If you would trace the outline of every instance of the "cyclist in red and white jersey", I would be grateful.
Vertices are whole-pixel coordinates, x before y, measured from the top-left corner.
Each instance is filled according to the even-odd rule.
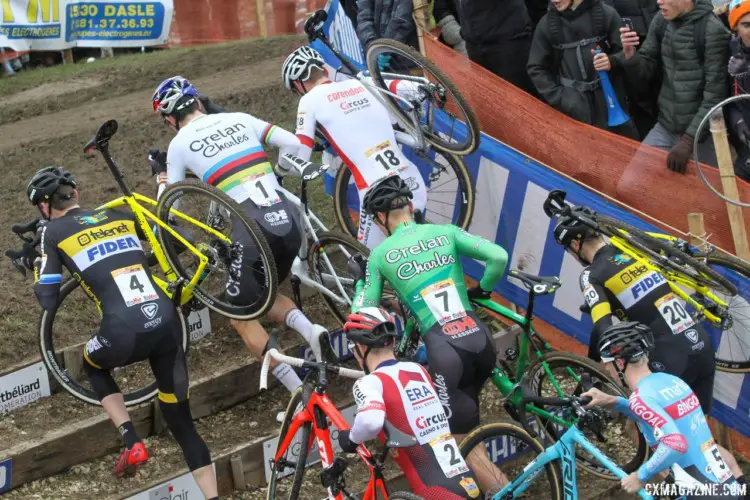
[[[466,498],[482,498],[474,475],[467,466],[450,431],[447,417],[427,371],[418,363],[397,361],[393,354],[393,346],[396,336],[395,324],[387,311],[376,307],[368,307],[350,315],[344,329],[349,341],[349,347],[367,375],[355,383],[353,390],[358,410],[351,430],[339,432],[339,443],[344,452],[354,452],[359,444],[377,437],[391,448],[392,455],[404,473],[414,493],[428,500],[456,500]]]
[[[401,175],[414,194],[412,201],[416,211],[420,213],[426,208],[427,196],[424,180],[417,167],[405,157],[397,143],[390,114],[379,98],[375,96],[358,79],[350,78],[334,82],[327,75],[322,56],[312,48],[303,45],[288,56],[282,68],[282,75],[285,87],[302,96],[299,103],[296,134],[302,145],[297,156],[309,161],[312,152],[316,136],[326,140],[350,170],[360,197],[360,206],[369,187],[378,181],[391,175]],[[361,209],[358,240],[371,249],[381,242],[386,236],[372,221],[372,217]],[[399,82],[394,80],[392,91],[398,91]]]

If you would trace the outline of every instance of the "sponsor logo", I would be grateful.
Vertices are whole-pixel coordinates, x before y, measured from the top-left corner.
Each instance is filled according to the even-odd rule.
[[[651,361],[650,364],[653,371],[660,372],[664,372],[666,369],[665,365],[660,362]]]
[[[128,251],[133,248],[140,249],[141,247],[135,236],[125,236],[101,243],[88,249],[86,253],[89,263],[93,263],[111,255]]]
[[[403,180],[407,186],[408,186],[411,191],[416,191],[419,187],[419,182],[413,177],[406,177],[408,178],[403,178]]]
[[[684,333],[687,338],[694,344],[697,344],[698,340],[698,332],[693,329],[689,329],[684,332]]]
[[[690,347],[694,351],[699,351],[703,349],[705,345],[704,341],[702,341],[698,343]]]
[[[241,123],[237,123],[227,127],[223,130],[216,130],[209,136],[191,142],[189,147],[192,152],[200,152],[205,158],[211,158],[223,151],[245,142],[248,141],[248,135],[242,131],[248,127]]]
[[[366,401],[366,395],[362,391],[359,383],[355,383],[353,388],[353,392],[355,403],[357,404],[358,410],[362,410],[364,408]]]
[[[442,255],[436,251],[432,259],[424,262],[408,261],[400,264],[397,270],[397,277],[403,280],[408,280],[419,274],[431,271],[437,268],[457,263],[453,255]],[[449,246],[450,242],[446,236],[441,236],[425,240],[420,240],[418,244],[403,248],[389,250],[385,256],[385,260],[390,264],[394,264],[411,256],[416,256],[439,247]]]
[[[631,411],[641,420],[650,426],[651,428],[662,427],[667,423],[665,419],[648,407],[641,399],[636,391],[629,397],[628,405]]]
[[[668,434],[659,439],[659,442],[672,449],[680,453],[685,453],[688,448],[688,444],[686,438],[681,434]]]
[[[289,218],[286,210],[281,210],[274,212],[269,212],[264,215],[264,219],[273,227],[289,223]]]
[[[153,320],[144,323],[144,328],[149,329],[157,326],[161,324],[163,319],[161,315]]]
[[[78,232],[77,241],[80,246],[85,246],[91,243],[91,242],[106,238],[111,238],[118,235],[131,233],[128,226],[124,222],[118,226],[104,229],[93,229],[79,233]]]
[[[707,424],[704,412],[698,412],[691,417],[690,424],[691,434],[697,434],[700,430],[704,429]]]
[[[327,98],[329,102],[334,102],[340,99],[348,98],[349,97],[353,97],[366,92],[366,88],[357,86],[353,88],[340,91],[333,92],[328,94]]]
[[[189,333],[191,341],[197,341],[211,333],[211,320],[208,308],[204,308],[199,310],[195,310],[191,312],[187,319]]]
[[[634,266],[631,266],[624,270],[620,272],[619,277],[623,284],[630,284],[635,279],[639,278],[648,272],[648,268],[644,265],[638,265]]]
[[[632,295],[633,301],[636,302],[646,294],[657,286],[666,282],[665,278],[659,273],[654,271],[637,282],[630,288]]]
[[[572,457],[571,456],[571,452],[568,446],[562,445],[563,476],[564,498],[566,500],[571,499],[571,500],[576,498],[575,491],[575,482]]]
[[[420,415],[416,420],[414,424],[418,431],[418,437],[424,437],[437,431],[445,429],[448,430],[448,419],[443,411],[429,416]]]
[[[320,438],[316,438],[317,440],[317,444],[321,462],[324,467],[328,467],[330,463],[330,459],[327,452],[324,440]]]
[[[103,211],[96,214],[91,215],[87,216],[75,216],[74,219],[80,224],[94,225],[108,219],[107,213]]]
[[[618,264],[624,264],[629,262],[633,260],[634,259],[630,256],[626,254],[618,254],[616,255],[609,260],[612,262]]]
[[[700,403],[696,395],[691,392],[688,396],[681,400],[666,407],[665,410],[672,418],[676,420],[700,407]]]
[[[0,463],[0,494],[10,490],[11,485],[12,471],[12,459],[8,459]]]
[[[229,296],[236,297],[240,294],[240,282],[242,271],[243,251],[243,247],[240,245],[235,253],[235,257],[230,264],[230,269],[229,278],[226,284],[226,291]]]
[[[42,382],[38,379],[32,383],[26,384],[20,384],[11,389],[0,391],[0,403],[4,403],[9,402],[13,399],[26,395],[39,390]]]
[[[470,498],[476,498],[479,496],[480,492],[476,483],[473,478],[462,478],[459,482],[461,486],[466,492]]]
[[[663,462],[666,457],[669,453],[669,450],[666,448],[657,448],[653,452],[653,454],[650,458],[646,463],[646,467],[649,472],[655,472],[663,469]]]
[[[416,406],[431,401],[435,399],[435,395],[432,389],[427,385],[422,385],[421,387],[417,387],[406,389],[405,388],[405,392],[412,406]]]
[[[582,272],[581,277],[581,284],[582,288],[586,288],[589,284],[590,269],[588,268],[587,268]]]
[[[450,322],[443,325],[442,330],[445,335],[457,338],[463,337],[475,333],[480,329],[474,319],[469,316],[465,316],[464,318],[458,319]]]
[[[25,406],[39,399],[50,395],[49,379],[46,369],[42,361],[11,373],[0,378],[0,415],[20,407]]]
[[[339,108],[344,112],[344,116],[352,112],[357,111],[361,109],[369,107],[371,103],[368,97],[363,97],[362,99],[358,99],[351,101],[347,101],[339,103]]]
[[[86,344],[85,348],[86,350],[86,354],[90,355],[95,352],[104,347],[104,342],[100,342],[100,340],[107,340],[96,335],[89,340]],[[106,347],[110,347],[108,340],[106,343]]]
[[[371,156],[374,154],[384,150],[388,149],[391,145],[390,141],[387,140],[365,151],[365,156],[369,158]]]
[[[436,374],[434,378],[434,386],[437,391],[437,395],[439,400],[442,405],[447,418],[450,419],[452,415],[452,411],[450,403],[450,398],[448,392],[447,385],[445,381],[444,376],[440,374]]]
[[[158,312],[159,307],[157,303],[147,303],[142,305],[141,306],[141,310],[144,315],[147,319],[153,319]]]
[[[678,378],[674,377],[672,379],[672,385],[663,388],[658,391],[661,396],[666,399],[675,398],[687,393],[692,392],[690,388],[685,382]]]

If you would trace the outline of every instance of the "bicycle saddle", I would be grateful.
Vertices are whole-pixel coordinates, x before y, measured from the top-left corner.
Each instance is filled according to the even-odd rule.
[[[538,295],[553,294],[562,284],[558,277],[542,277],[529,274],[516,270],[512,270],[508,273],[513,277],[520,280],[529,290]]]
[[[405,448],[417,445],[417,439],[413,436],[407,435],[399,430],[385,419],[383,430],[386,438],[385,443],[388,448]]]
[[[109,120],[101,125],[92,139],[88,141],[84,147],[84,153],[89,153],[94,150],[100,150],[108,146],[108,143],[112,136],[117,132],[118,124],[116,120]]]

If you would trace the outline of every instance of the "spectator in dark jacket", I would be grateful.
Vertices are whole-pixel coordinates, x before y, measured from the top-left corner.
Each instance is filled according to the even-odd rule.
[[[531,44],[531,22],[523,0],[458,0],[461,30],[461,35],[466,42],[469,58],[507,81],[533,95],[535,91],[526,71],[526,65]]]
[[[611,70],[607,54],[615,54],[622,50],[619,33],[621,22],[620,17],[614,9],[600,0],[551,0],[553,8],[541,19],[535,31],[527,68],[532,81],[543,98],[551,105],[562,112],[582,122],[638,140],[637,132],[631,121],[612,127],[608,127],[608,106],[600,80],[598,70]],[[608,73],[621,107],[627,111],[624,84],[624,75],[621,70]],[[602,53],[594,56],[595,48],[600,48]]]
[[[636,54],[635,50],[639,43],[637,33],[624,27],[620,29],[624,52],[613,57],[612,62],[615,68],[624,67],[628,74],[640,79],[650,80],[658,71],[664,75],[658,99],[659,114],[657,123],[644,139],[643,143],[669,151],[667,165],[670,170],[683,173],[692,154],[694,141],[699,140],[699,154],[701,162],[716,165],[716,155],[709,134],[695,138],[698,126],[709,110],[727,96],[727,70],[729,33],[714,13],[710,0],[658,0],[661,11],[653,20],[642,48]],[[696,26],[705,26],[701,37],[696,33]],[[703,47],[699,49],[697,40],[703,38]]]
[[[459,20],[460,18],[456,4],[456,0],[434,0],[433,7],[433,16],[441,32],[440,39],[455,50],[467,56],[466,44],[461,35]]]
[[[737,34],[730,42],[730,57],[728,68],[730,83],[730,95],[750,94],[750,23],[750,1],[746,0],[739,2],[732,2],[729,18],[729,23],[732,30],[736,30]],[[750,98],[743,100],[735,101],[727,106],[726,118],[729,123],[730,138],[737,154],[734,166],[735,174],[746,181],[750,181],[750,117]]]
[[[394,39],[418,49],[416,25],[412,16],[413,6],[412,0],[357,0],[357,21],[356,31],[362,46],[366,52],[370,43],[377,39],[384,38]]]

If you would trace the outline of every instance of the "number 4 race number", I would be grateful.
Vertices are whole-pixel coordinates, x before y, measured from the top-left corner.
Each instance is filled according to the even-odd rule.
[[[153,287],[150,279],[141,265],[135,265],[112,271],[112,275],[125,302],[127,307],[158,299],[158,296]]]

